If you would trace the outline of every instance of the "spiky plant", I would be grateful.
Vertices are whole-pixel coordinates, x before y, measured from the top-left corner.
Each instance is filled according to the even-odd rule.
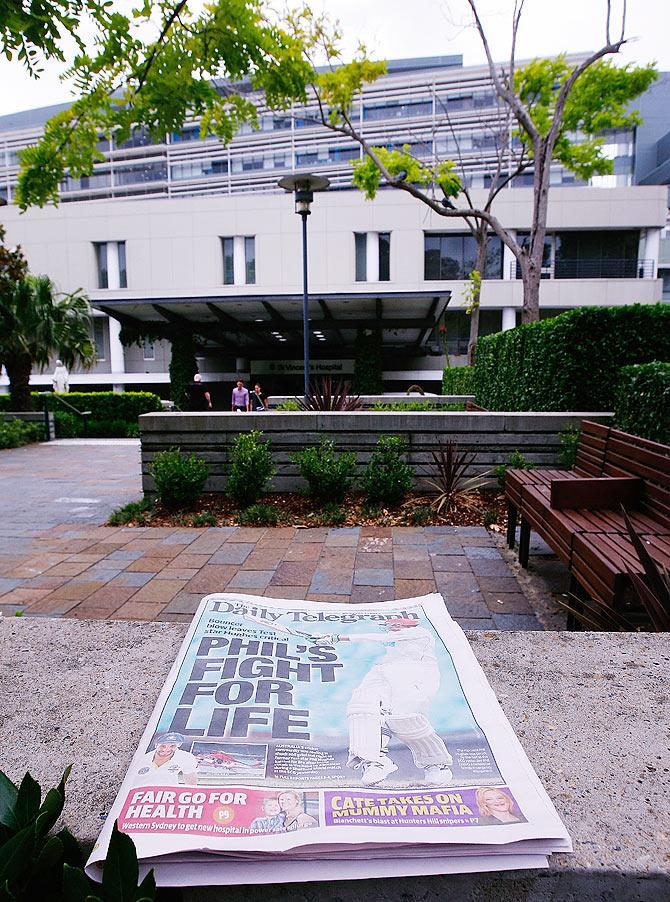
[[[437,474],[424,478],[425,483],[437,492],[437,496],[433,499],[432,504],[438,514],[444,509],[448,510],[454,506],[457,501],[467,506],[472,506],[469,501],[468,494],[484,487],[487,483],[488,472],[469,477],[464,476],[468,469],[475,459],[475,453],[460,450],[454,441],[439,442],[439,449],[432,449],[431,453]]]
[[[329,375],[320,380],[310,383],[310,393],[306,398],[300,397],[294,398],[300,410],[309,411],[355,411],[362,408],[362,403],[359,396],[350,394],[351,387],[350,383],[343,381],[334,382]]]

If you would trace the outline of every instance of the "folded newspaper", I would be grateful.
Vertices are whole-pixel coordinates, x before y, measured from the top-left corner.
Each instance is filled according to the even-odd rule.
[[[321,880],[547,867],[548,853],[572,851],[569,836],[504,714],[460,627],[452,620],[440,595],[367,605],[341,605],[216,593],[203,599],[169,675],[87,867],[89,875],[99,880],[114,822],[135,841],[142,874],[153,867],[159,885],[188,886]]]

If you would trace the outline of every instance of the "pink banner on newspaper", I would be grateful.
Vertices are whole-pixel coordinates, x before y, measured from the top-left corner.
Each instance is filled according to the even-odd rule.
[[[267,791],[244,788],[215,789],[191,787],[148,786],[135,788],[128,793],[118,820],[119,830],[130,833],[173,834],[204,834],[241,836],[285,833],[318,825],[318,793],[291,790]]]

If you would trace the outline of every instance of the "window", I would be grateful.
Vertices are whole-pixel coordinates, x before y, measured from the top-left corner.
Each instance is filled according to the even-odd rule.
[[[144,338],[143,343],[143,357],[144,361],[151,361],[155,360],[155,353],[154,342],[148,338]]]
[[[458,234],[426,233],[424,239],[424,279],[429,280],[458,280],[467,279],[470,272],[476,268],[477,248],[475,238],[470,234]],[[502,244],[498,236],[490,236],[488,242],[485,278],[494,279],[502,279]]]
[[[355,233],[355,280],[358,282],[367,281],[367,233]]]
[[[390,246],[391,234],[386,232],[380,232],[378,237],[379,239],[379,281],[390,281]]]
[[[246,284],[255,284],[256,279],[255,274],[255,237],[244,237],[245,263],[245,280]]]
[[[107,243],[94,243],[96,258],[98,289],[105,289],[109,287],[107,249]]]
[[[94,345],[96,357],[98,361],[103,361],[105,358],[105,343],[104,336],[105,332],[104,319],[101,317],[93,317],[92,324],[92,338]]]
[[[126,256],[126,247],[125,242],[118,242],[118,253],[119,275],[119,288],[127,288],[127,279]]]
[[[223,280],[224,284],[234,284],[234,238],[222,238],[223,252],[223,258],[224,276]]]

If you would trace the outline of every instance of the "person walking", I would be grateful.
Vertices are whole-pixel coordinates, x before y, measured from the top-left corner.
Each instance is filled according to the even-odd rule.
[[[244,387],[244,383],[241,379],[237,381],[236,386],[232,391],[232,403],[231,407],[232,411],[243,412],[248,412],[250,408],[249,395],[249,391]]]
[[[197,373],[193,376],[192,382],[188,386],[186,391],[187,399],[187,411],[197,411],[212,410],[212,405],[210,393],[202,382],[202,378],[201,374]]]
[[[265,412],[268,408],[268,402],[267,395],[263,393],[260,384],[256,383],[253,391],[250,395],[250,410],[253,412]]]

